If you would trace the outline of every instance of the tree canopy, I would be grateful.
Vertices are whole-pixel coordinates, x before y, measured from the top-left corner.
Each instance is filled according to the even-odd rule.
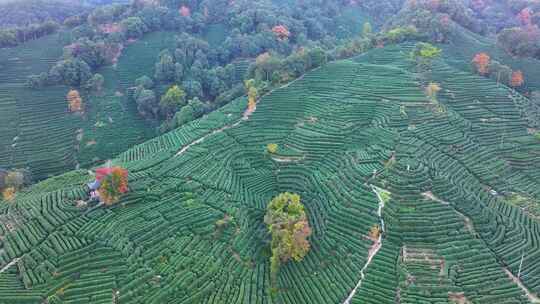
[[[111,205],[117,202],[123,194],[125,194],[128,190],[128,172],[126,169],[119,167],[113,167],[107,175],[101,179],[101,185],[99,189],[99,193],[100,197],[106,205]]]
[[[301,261],[306,255],[311,247],[308,238],[311,234],[311,230],[304,207],[300,200],[300,196],[297,194],[286,192],[278,195],[268,205],[264,221],[272,237],[271,246],[272,253],[271,260],[271,269],[273,281],[275,284],[280,265],[287,262],[291,259],[295,261]]]
[[[159,104],[164,114],[168,117],[172,117],[177,110],[185,104],[185,92],[178,85],[174,85],[168,89],[165,95],[162,96]]]

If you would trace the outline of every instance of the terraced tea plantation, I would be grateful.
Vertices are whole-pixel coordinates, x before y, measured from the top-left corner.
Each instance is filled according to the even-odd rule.
[[[71,115],[66,115],[67,110],[65,97],[69,88],[62,86],[50,87],[46,91],[30,90],[24,86],[28,75],[46,72],[62,54],[62,48],[58,47],[60,39],[59,35],[51,35],[40,39],[26,43],[16,48],[0,50],[0,67],[2,71],[0,78],[0,151],[0,167],[32,167],[36,177],[42,178],[49,174],[57,174],[75,166],[75,152],[73,148],[75,141],[77,118]]]
[[[330,63],[261,98],[253,115],[243,116],[247,103],[243,97],[204,117],[122,153],[114,162],[130,171],[130,192],[111,208],[94,208],[81,203],[89,198],[84,184],[92,179],[86,171],[75,171],[44,181],[19,194],[13,203],[0,202],[0,303],[191,303],[531,303],[540,295],[540,227],[537,215],[511,205],[503,193],[516,193],[537,204],[540,197],[540,141],[530,134],[514,103],[523,96],[488,79],[457,70],[443,60],[434,62],[432,76],[441,86],[438,106],[426,97],[408,60],[411,44],[380,48],[353,59]],[[263,219],[267,203],[277,194],[286,191],[300,193],[312,228],[311,249],[302,262],[291,262],[280,268],[277,294],[270,294],[269,238]],[[377,225],[382,233],[380,241],[368,234]],[[268,143],[278,144],[276,153],[267,152]]]
[[[82,95],[86,113],[83,116],[69,113],[65,94],[71,89],[66,86],[57,86],[38,89],[30,89],[25,86],[27,76],[47,71],[62,55],[62,34],[50,35],[14,48],[0,50],[0,66],[2,70],[0,82],[0,168],[31,168],[34,178],[38,180],[74,169],[78,165],[85,167],[99,161],[105,160],[124,151],[135,144],[141,143],[156,135],[156,131],[138,115],[135,105],[131,104],[123,97],[126,88],[133,85],[135,79],[143,75],[153,75],[154,61],[160,50],[174,43],[174,33],[164,32],[154,32],[125,47],[117,65],[104,67],[97,71],[105,77],[104,91],[97,96]]]
[[[125,96],[126,89],[134,85],[136,79],[144,75],[152,76],[154,72],[154,64],[157,54],[164,48],[174,45],[174,32],[154,32],[146,35],[141,39],[127,45],[123,50],[116,65],[103,67],[98,72],[104,76],[105,80],[103,92],[97,96],[88,97],[88,120],[81,122],[82,133],[77,160],[82,167],[88,167],[95,163],[104,161],[124,151],[134,145],[145,141],[155,136],[156,132],[151,124],[138,114],[135,103],[129,102]]]

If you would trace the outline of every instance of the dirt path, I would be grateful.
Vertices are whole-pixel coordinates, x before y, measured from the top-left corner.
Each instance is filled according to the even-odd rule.
[[[505,272],[525,293],[529,299],[530,303],[540,303],[540,299],[537,295],[533,293],[524,286],[520,279],[515,276],[511,271],[506,268],[502,268]],[[468,229],[471,234],[475,235],[477,234],[470,218],[465,215],[454,208],[455,212],[457,213],[464,219],[466,228]],[[438,202],[445,205],[450,205],[449,203],[438,198],[430,191],[422,193],[424,197],[433,201]]]
[[[450,205],[450,203],[440,199],[435,196],[431,191],[429,191],[421,193],[424,197],[433,201],[438,202],[444,205]]]
[[[16,258],[14,259],[9,263],[1,269],[0,270],[0,274],[6,271],[12,266],[16,264],[20,259],[21,258]]]
[[[215,134],[237,126],[244,121],[248,120],[251,115],[256,111],[257,107],[251,110],[247,109],[243,112],[242,118],[231,124],[222,127],[212,132],[205,135],[185,146],[176,153],[175,157],[179,156],[185,152],[193,146],[202,142],[207,138]],[[265,97],[271,94],[276,90],[283,89],[298,81],[302,80],[304,78],[305,74],[298,78],[288,83],[277,88],[275,88],[263,95],[257,100],[257,104]],[[317,70],[321,68],[319,67],[308,72],[312,72]]]
[[[362,282],[365,277],[365,271],[368,267],[372,261],[372,260],[378,252],[382,246],[382,240],[383,242],[382,233],[385,231],[384,220],[382,217],[382,212],[385,205],[384,201],[379,193],[379,188],[372,185],[370,185],[371,189],[376,195],[379,201],[378,210],[378,215],[381,227],[381,232],[378,239],[370,248],[368,252],[368,257],[367,261],[363,267],[360,272],[360,279],[354,288],[346,299],[342,304],[350,304],[350,302],[358,290],[361,286]]]
[[[463,218],[465,225],[465,226],[471,235],[477,235],[474,225],[471,219],[467,216],[459,211],[454,207],[453,208],[453,209],[459,216]],[[441,199],[440,199],[434,195],[431,191],[429,191],[422,193],[423,194],[421,195],[430,200],[440,203],[444,205],[450,206],[450,203]]]
[[[531,303],[540,303],[540,299],[537,295],[533,293],[525,286],[523,284],[520,279],[516,277],[513,273],[506,268],[503,268],[507,275],[524,291]]]
[[[305,156],[300,157],[296,157],[278,156],[272,156],[271,159],[279,163],[284,163],[297,162],[301,161],[305,159]]]

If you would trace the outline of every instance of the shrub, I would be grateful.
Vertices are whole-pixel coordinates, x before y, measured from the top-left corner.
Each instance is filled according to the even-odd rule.
[[[267,151],[272,154],[275,154],[276,153],[278,149],[278,145],[274,143],[269,143],[267,146]]]
[[[411,37],[415,37],[416,36],[418,32],[416,28],[412,26],[408,26],[406,27],[399,27],[392,29],[385,33],[386,34],[382,37],[386,40],[393,43],[402,42],[406,40]]]
[[[31,75],[27,77],[26,86],[30,88],[35,89],[44,87],[47,83],[48,81],[48,77],[47,73],[44,72],[37,75]]]
[[[433,60],[440,56],[442,51],[438,48],[429,43],[418,42],[415,47],[411,54],[412,59],[416,62],[417,68],[421,71],[425,71],[431,69],[431,65]]]

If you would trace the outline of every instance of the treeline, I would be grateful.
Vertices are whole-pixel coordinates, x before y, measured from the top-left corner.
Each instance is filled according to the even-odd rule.
[[[236,82],[235,66],[231,63],[221,66],[222,62],[233,61],[242,57],[225,57],[220,55],[230,53],[227,48],[216,49],[210,48],[206,42],[186,34],[177,37],[176,50],[163,50],[157,58],[154,78],[147,76],[138,79],[135,87],[131,88],[128,95],[137,105],[139,111],[144,117],[162,122],[160,130],[164,132],[178,127],[185,123],[197,118],[239,96],[248,95],[252,106],[258,97],[274,88],[296,79],[308,71],[321,66],[327,62],[350,57],[382,45],[420,39],[421,37],[414,27],[395,28],[387,32],[374,34],[370,23],[365,23],[361,34],[346,40],[327,44],[316,41],[312,41],[304,46],[298,46],[288,55],[282,53],[279,47],[270,47],[254,58],[245,75],[241,75],[245,82],[244,84]],[[160,85],[171,87],[159,98]],[[279,41],[281,30],[273,32],[277,37],[277,45],[287,41]],[[176,96],[174,102],[170,102],[172,96]]]
[[[65,19],[71,16],[91,11],[92,5],[89,1],[79,0],[13,0],[11,1],[0,2],[0,26],[4,28],[13,27],[23,27],[32,24],[39,24],[48,20],[56,22],[61,24]]]
[[[174,18],[167,18],[160,26],[180,32],[176,39],[176,46],[163,51],[158,55],[154,75],[144,75],[129,92],[128,97],[136,103],[140,113],[146,118],[159,121],[163,132],[174,128],[226,103],[231,100],[246,93],[242,81],[245,75],[236,75],[234,63],[249,58],[253,62],[247,77],[256,79],[257,86],[261,91],[270,86],[286,82],[301,75],[311,68],[322,65],[327,59],[327,52],[345,43],[336,39],[334,32],[339,28],[335,18],[344,9],[344,5],[338,1],[326,1],[312,0],[293,6],[277,6],[268,1],[255,2],[247,1],[219,1],[161,1],[167,8],[159,8],[165,17],[174,6]],[[219,48],[211,48],[207,41],[198,38],[205,28],[217,22],[228,29],[227,34]],[[138,16],[146,25],[144,16],[150,12],[149,7],[140,11],[146,13]],[[172,103],[163,101],[171,99],[165,96],[178,96]],[[339,49],[345,56],[346,48]],[[357,35],[362,31],[359,25]]]
[[[405,2],[398,14],[385,23],[385,29],[389,30],[397,26],[413,26],[428,39],[435,42],[447,42],[450,34],[457,29],[452,25],[457,24],[473,32],[484,35],[497,35],[498,44],[510,54],[515,56],[540,58],[540,2],[524,0],[485,0],[471,1],[449,0],[417,0]]]
[[[59,29],[66,20],[75,16],[86,16],[96,4],[89,1],[59,0],[23,0],[19,1],[9,1],[0,5],[0,48],[7,47],[13,47],[25,42],[39,38],[53,33]]]
[[[233,2],[226,0],[172,1],[134,1],[130,4],[116,4],[101,6],[86,14],[75,15],[64,20],[64,25],[70,32],[71,42],[64,47],[64,56],[46,73],[30,76],[27,83],[30,88],[38,88],[49,85],[63,84],[76,88],[91,89],[104,80],[93,72],[100,67],[115,63],[123,47],[128,41],[141,38],[145,33],[161,30],[178,32],[176,46],[162,51],[157,57],[154,75],[142,75],[128,92],[127,96],[136,103],[140,113],[146,118],[160,122],[162,131],[167,131],[222,105],[231,100],[246,93],[243,81],[246,75],[238,75],[234,64],[239,61],[252,61],[246,79],[254,79],[255,86],[261,93],[273,86],[285,83],[322,64],[328,60],[348,57],[378,45],[419,36],[415,27],[394,27],[383,35],[372,35],[370,26],[366,26],[361,37],[362,27],[358,25],[358,32],[350,39],[339,40],[335,35],[340,26],[338,15],[351,4],[335,1],[307,0],[292,6],[277,6],[271,1],[256,1],[238,0]],[[227,34],[219,48],[211,47],[208,42],[200,38],[208,27],[219,22]],[[386,8],[389,13],[397,8],[397,3]],[[361,5],[375,5],[375,1],[369,1]]]
[[[459,0],[417,0],[413,1],[407,1],[399,12],[385,24],[385,29],[389,30],[396,27],[414,26],[425,38],[435,42],[447,42],[448,37],[452,30],[452,23],[456,23],[476,33],[485,34],[487,30],[486,24],[476,18],[473,10],[467,6],[467,2]]]
[[[25,42],[32,40],[51,34],[55,32],[59,29],[60,25],[56,22],[51,20],[44,21],[46,22],[35,24],[31,24],[24,26],[19,26],[17,27],[0,29],[0,48],[7,47],[13,47]]]
[[[497,36],[499,45],[512,55],[524,57],[532,57],[540,59],[540,2],[518,1],[514,1],[515,3],[512,7],[512,9],[515,14],[516,25],[502,30]]]

